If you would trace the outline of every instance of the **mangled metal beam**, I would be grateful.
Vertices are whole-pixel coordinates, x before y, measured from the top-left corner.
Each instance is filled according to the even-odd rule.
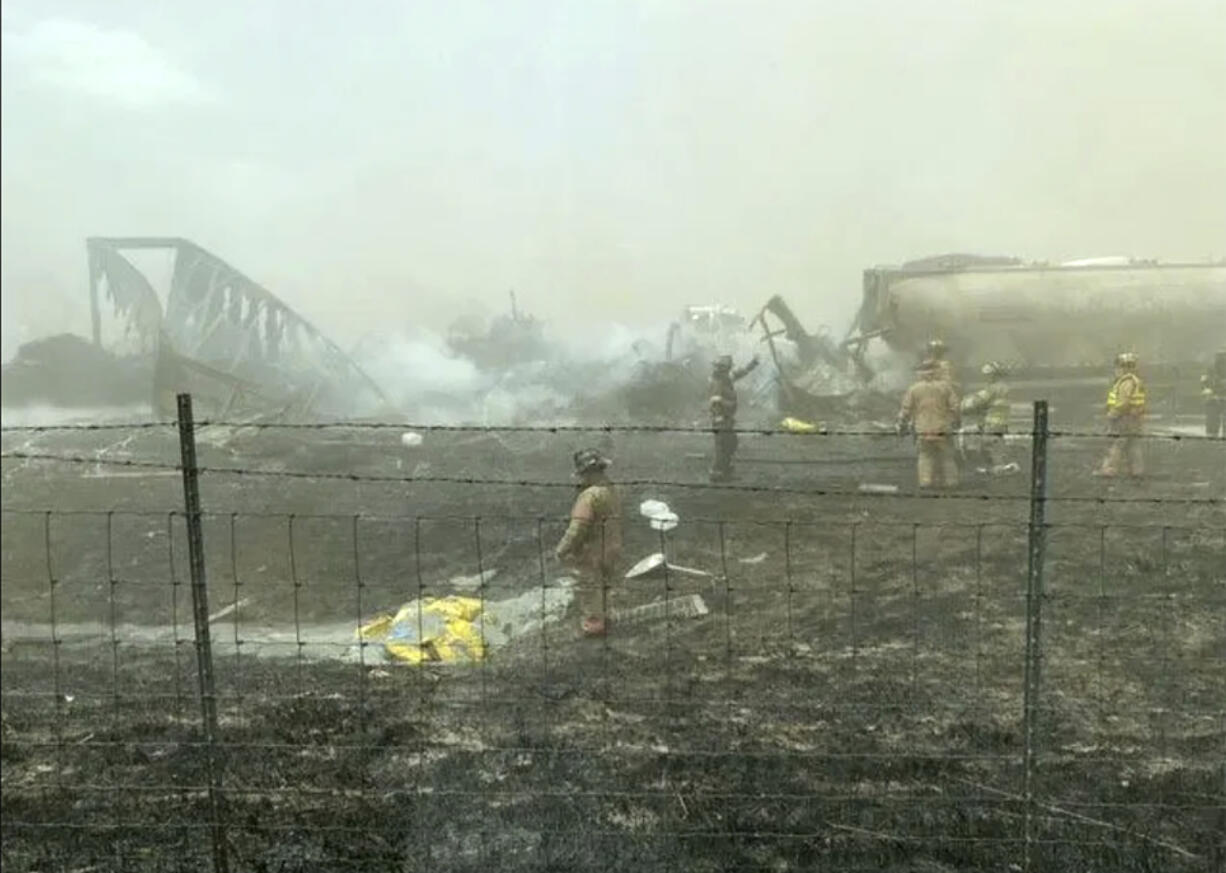
[[[101,301],[103,293],[139,340],[142,350],[157,355],[160,390],[189,371],[227,386],[229,407],[240,394],[265,408],[270,397],[301,407],[342,411],[363,395],[380,404],[388,401],[376,383],[344,352],[279,298],[216,256],[186,239],[171,237],[88,238],[87,243],[94,342],[101,346]],[[148,279],[123,253],[137,249],[169,251],[174,255],[174,268],[165,311]]]

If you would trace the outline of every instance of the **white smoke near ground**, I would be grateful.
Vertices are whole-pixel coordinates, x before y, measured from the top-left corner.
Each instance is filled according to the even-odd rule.
[[[453,354],[441,336],[426,330],[413,330],[387,334],[372,334],[363,339],[354,351],[354,359],[383,390],[394,409],[415,421],[445,424],[467,423],[476,419],[475,399],[490,387],[489,381],[471,361]]]
[[[507,425],[528,423],[565,424],[573,418],[571,411],[577,397],[614,390],[630,373],[624,359],[632,337],[620,331],[593,344],[547,342],[542,353],[504,366],[482,368],[450,347],[444,337],[425,328],[367,337],[354,352],[356,360],[384,391],[396,411],[410,421],[440,424]]]
[[[482,368],[452,348],[441,335],[422,329],[366,337],[354,352],[356,360],[386,393],[397,414],[407,421],[441,424],[506,425],[556,425],[627,422],[631,419],[626,391],[665,379],[675,392],[679,381],[696,417],[705,414],[705,383],[711,362],[717,354],[732,354],[740,366],[762,351],[748,332],[716,342],[679,342],[668,361],[669,322],[637,327],[614,323],[585,326],[584,332],[558,335],[547,330],[542,344],[533,354],[505,366]],[[764,365],[744,385],[748,405],[755,405],[766,387],[773,387],[773,370]]]
[[[885,394],[895,394],[903,391],[916,380],[915,366],[917,362],[889,346],[878,338],[868,342],[865,354],[865,361],[874,375],[867,386],[870,390]]]
[[[359,354],[365,359],[362,363],[376,380],[387,390],[398,396],[413,397],[431,393],[465,393],[480,389],[483,377],[471,361],[454,355],[440,335],[426,330],[416,330],[382,337],[375,337],[359,347]]]

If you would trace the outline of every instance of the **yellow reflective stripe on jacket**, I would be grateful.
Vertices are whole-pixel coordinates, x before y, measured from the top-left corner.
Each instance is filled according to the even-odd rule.
[[[1135,374],[1128,374],[1117,379],[1108,393],[1107,402],[1108,411],[1124,411],[1139,412],[1144,411],[1146,404],[1146,396],[1143,384]],[[1120,399],[1120,389],[1126,381],[1131,381],[1133,385],[1133,391],[1126,401]]]
[[[1010,419],[1011,409],[1008,397],[1008,390],[1006,386],[998,384],[990,390],[990,404],[984,418],[985,426],[997,429],[1007,427]]]
[[[975,392],[973,403],[982,416],[983,427],[990,428],[996,430],[1009,427],[1009,388],[1004,385],[996,384],[985,387]]]
[[[1001,403],[997,403],[992,406],[985,417],[985,423],[986,427],[997,428],[1005,427],[1010,423],[1011,411],[1008,401]]]

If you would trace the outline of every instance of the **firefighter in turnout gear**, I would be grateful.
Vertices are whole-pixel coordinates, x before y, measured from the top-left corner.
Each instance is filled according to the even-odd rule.
[[[582,632],[588,636],[602,636],[606,630],[609,588],[616,574],[622,546],[621,511],[620,497],[606,473],[610,461],[594,449],[584,449],[574,454],[574,476],[578,482],[580,491],[571,511],[569,526],[555,550],[556,557],[576,577]]]
[[[733,460],[738,444],[735,427],[738,402],[735,384],[758,366],[759,360],[756,356],[743,368],[733,370],[731,356],[723,355],[715,361],[709,387],[709,407],[714,435],[714,457],[709,476],[712,482],[727,481],[733,477]]]
[[[1010,415],[1009,389],[1004,380],[1006,374],[1004,366],[996,362],[990,362],[981,367],[981,374],[989,380],[986,386],[964,398],[961,403],[962,415],[970,418],[979,437],[978,453],[983,462],[983,472],[992,472],[996,466],[995,457],[1003,448],[1003,436],[1008,432]]]
[[[1140,477],[1144,472],[1140,437],[1142,433],[1147,401],[1144,383],[1136,372],[1138,360],[1135,353],[1125,352],[1117,355],[1115,379],[1108,393],[1106,407],[1109,434],[1113,437],[1107,454],[1097,472],[1100,476],[1115,477],[1122,471],[1133,477]]]
[[[1204,402],[1205,418],[1205,433],[1209,438],[1226,436],[1226,352],[1220,352],[1215,355],[1214,364],[1207,373],[1201,377],[1201,394]]]
[[[922,378],[910,387],[904,395],[898,421],[898,432],[903,435],[910,431],[915,433],[917,450],[917,478],[920,488],[930,488],[935,486],[956,487],[960,481],[953,437],[960,418],[958,397],[952,385],[941,377],[939,366],[934,361],[925,361],[918,369]]]

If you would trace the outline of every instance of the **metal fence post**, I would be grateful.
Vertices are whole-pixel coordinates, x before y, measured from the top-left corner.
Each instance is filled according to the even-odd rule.
[[[213,857],[215,873],[228,873],[228,857],[224,824],[222,819],[221,768],[217,758],[218,726],[217,706],[210,635],[208,597],[204,559],[204,547],[191,394],[177,394],[177,404],[187,532],[200,699],[205,746]]]
[[[1039,705],[1041,655],[1041,610],[1044,588],[1043,574],[1045,554],[1045,516],[1047,489],[1048,408],[1046,400],[1034,402],[1034,418],[1032,438],[1032,469],[1028,542],[1028,573],[1026,599],[1026,626],[1023,706],[1025,830],[1024,853],[1024,870],[1028,873],[1034,869],[1034,778],[1036,766],[1038,709]]]

